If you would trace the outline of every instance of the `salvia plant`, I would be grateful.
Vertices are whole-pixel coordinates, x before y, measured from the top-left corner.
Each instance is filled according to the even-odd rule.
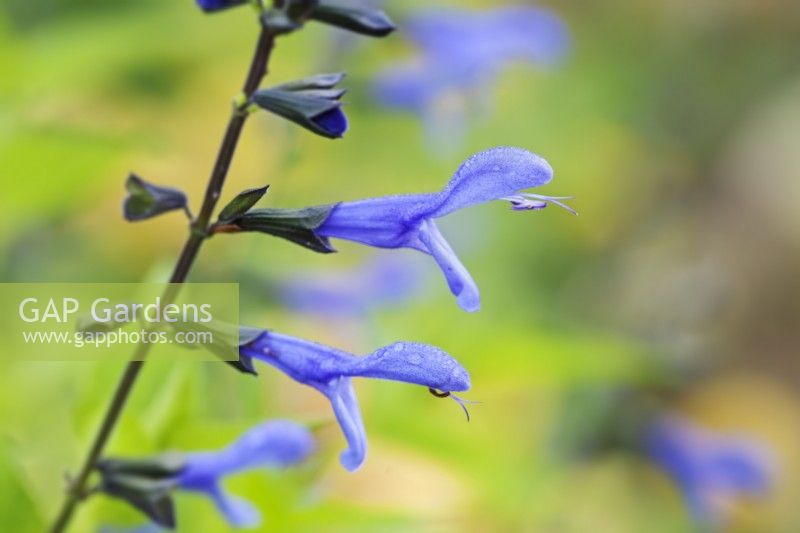
[[[173,210],[186,212],[190,229],[161,302],[174,301],[204,242],[215,235],[257,232],[279,237],[318,253],[335,252],[331,239],[341,239],[385,249],[409,248],[429,255],[438,265],[460,308],[476,312],[480,306],[478,286],[438,228],[435,221],[457,210],[496,200],[509,202],[513,210],[540,210],[553,203],[572,211],[561,199],[523,191],[549,183],[554,172],[544,159],[521,148],[492,148],[469,157],[439,191],[359,200],[333,199],[327,204],[301,208],[255,207],[268,194],[268,186],[242,191],[217,211],[217,206],[245,123],[251,115],[262,110],[279,116],[319,136],[335,140],[345,135],[349,125],[342,105],[344,73],[323,73],[262,88],[275,41],[314,23],[327,24],[365,36],[382,37],[394,31],[394,25],[381,10],[333,0],[275,0],[269,6],[262,0],[195,0],[203,12],[214,13],[249,4],[254,10],[261,31],[240,93],[234,97],[231,115],[199,209],[194,216],[182,191],[130,174],[122,212],[128,221],[145,220]],[[146,360],[149,344],[141,344],[123,373],[83,465],[69,483],[65,501],[51,528],[55,533],[66,530],[79,504],[93,493],[125,500],[160,527],[175,528],[174,493],[191,492],[206,496],[232,526],[247,527],[258,523],[258,512],[244,501],[227,493],[223,486],[225,478],[244,470],[261,467],[282,468],[300,464],[316,447],[309,430],[291,421],[266,421],[223,448],[215,451],[174,451],[151,457],[108,457],[105,447]],[[397,342],[360,357],[335,348],[261,328],[239,327],[239,359],[228,363],[243,374],[257,374],[257,363],[268,365],[326,396],[347,444],[340,456],[341,466],[352,472],[364,463],[367,451],[367,434],[351,379],[368,378],[398,381],[427,388],[433,396],[453,398],[465,411],[467,401],[455,395],[470,389],[470,377],[466,369],[441,348],[414,342]]]

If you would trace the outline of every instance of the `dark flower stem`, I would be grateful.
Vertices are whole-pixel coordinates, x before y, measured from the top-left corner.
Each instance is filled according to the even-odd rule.
[[[220,196],[248,114],[242,107],[235,107],[219,149],[215,165],[209,179],[201,209],[198,216],[191,224],[189,236],[176,263],[170,280],[171,284],[166,291],[163,300],[166,304],[173,301],[179,290],[179,284],[185,282],[200,248],[208,233],[210,220]],[[115,426],[144,364],[150,345],[140,344],[126,368],[116,388],[101,425],[79,473],[69,484],[67,495],[62,507],[50,530],[54,533],[61,533],[66,529],[78,505],[89,493],[87,484]],[[274,34],[263,26],[243,89],[247,101],[258,88],[267,71],[267,66],[274,44]]]

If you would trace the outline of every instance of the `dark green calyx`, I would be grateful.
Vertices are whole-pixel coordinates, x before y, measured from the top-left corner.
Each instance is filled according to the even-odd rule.
[[[158,186],[147,182],[135,174],[130,174],[126,182],[127,195],[123,205],[123,214],[127,221],[135,221],[148,219],[169,211],[181,209],[187,210],[187,198],[183,192],[174,188]]]
[[[302,208],[298,209],[284,209],[268,208],[254,209],[230,222],[243,231],[249,231],[265,233],[285,239],[320,253],[331,253],[336,251],[327,238],[317,234],[315,230],[327,219],[335,204]]]

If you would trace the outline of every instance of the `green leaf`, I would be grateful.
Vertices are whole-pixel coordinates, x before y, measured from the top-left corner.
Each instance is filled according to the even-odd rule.
[[[223,208],[218,217],[219,222],[226,223],[243,214],[255,205],[267,192],[269,185],[263,187],[245,190],[240,193],[230,202]]]
[[[335,251],[327,238],[319,235],[315,231],[327,218],[336,204],[318,206],[296,209],[275,209],[271,208],[253,209],[231,222],[243,231],[254,231],[269,234],[283,238],[320,253],[331,253]]]
[[[135,221],[147,219],[169,211],[187,208],[187,199],[184,193],[177,189],[153,185],[134,174],[130,174],[126,182],[126,187],[128,194],[123,205],[124,218],[129,221]]]
[[[367,7],[355,6],[349,3],[345,3],[332,0],[321,0],[318,5],[311,13],[310,18],[317,21],[332,25],[358,33],[370,36],[381,37],[388,35],[395,29],[394,24],[383,11]]]

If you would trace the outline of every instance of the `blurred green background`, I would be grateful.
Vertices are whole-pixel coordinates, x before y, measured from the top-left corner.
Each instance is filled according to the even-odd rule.
[[[346,69],[351,129],[343,140],[327,141],[263,113],[248,122],[224,195],[270,182],[267,206],[301,206],[376,195],[437,190],[468,154],[497,145],[522,146],[546,157],[557,172],[544,194],[577,196],[578,219],[554,207],[538,213],[515,213],[496,203],[458,212],[440,224],[481,288],[484,306],[477,315],[460,312],[431,259],[411,252],[382,252],[418,263],[432,280],[423,297],[359,319],[317,317],[284,311],[268,287],[302,269],[322,272],[350,268],[379,252],[339,241],[340,253],[326,257],[259,234],[212,238],[190,276],[193,281],[240,281],[245,322],[334,345],[360,355],[399,338],[437,344],[458,358],[472,373],[472,421],[467,423],[453,402],[436,400],[420,387],[373,381],[356,382],[371,446],[366,465],[354,475],[342,471],[335,457],[344,444],[324,397],[265,367],[258,378],[241,376],[224,365],[158,362],[148,365],[108,451],[117,455],[218,448],[264,417],[286,417],[315,424],[323,450],[305,467],[283,473],[250,472],[230,480],[231,491],[251,498],[264,513],[263,531],[693,531],[679,493],[666,476],[633,450],[593,444],[622,414],[596,399],[614,391],[633,391],[714,430],[736,430],[762,440],[775,449],[776,481],[768,499],[736,506],[730,527],[738,531],[795,531],[800,517],[800,395],[800,332],[800,4],[793,0],[551,1],[570,27],[575,42],[569,62],[548,72],[520,66],[503,73],[491,111],[475,118],[464,144],[452,153],[431,152],[416,118],[379,108],[369,98],[369,80],[380,68],[413,53],[400,32],[385,40],[360,39],[333,55],[335,31],[316,24],[278,43],[268,81],[276,83],[322,71]],[[186,234],[180,213],[133,225],[122,221],[120,206],[127,172],[186,189],[197,208],[234,95],[240,86],[257,31],[247,8],[206,17],[188,0],[3,0],[0,9],[0,267],[3,282],[164,280]],[[0,365],[0,531],[42,531],[61,501],[65,470],[77,468],[121,369],[117,363],[19,363],[8,353]],[[73,531],[95,531],[102,525],[139,525],[143,518],[121,502],[96,497],[81,507]],[[205,497],[178,496],[179,531],[224,531],[228,529]],[[396,20],[427,2],[388,2],[385,7]],[[497,3],[470,1],[456,5],[487,6]]]

